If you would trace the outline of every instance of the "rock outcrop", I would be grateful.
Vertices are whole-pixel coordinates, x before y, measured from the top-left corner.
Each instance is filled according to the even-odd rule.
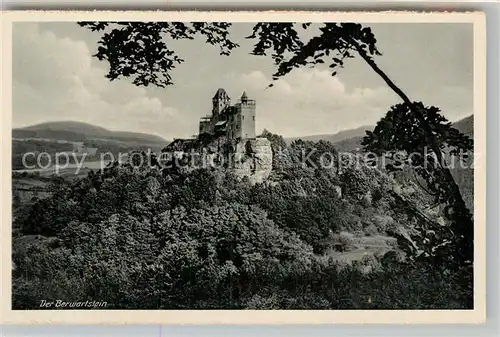
[[[247,177],[252,184],[261,183],[268,178],[272,170],[272,150],[270,141],[266,138],[257,138],[239,142],[238,141],[234,155],[234,165],[231,169],[235,175],[241,178]]]
[[[252,184],[264,182],[269,176],[272,170],[273,155],[270,141],[266,138],[258,138],[234,140],[223,137],[217,137],[207,141],[195,140],[191,140],[183,142],[177,140],[178,147],[170,146],[162,151],[167,160],[175,161],[175,166],[189,171],[199,168],[205,168],[209,167],[225,169],[242,179],[246,177]]]

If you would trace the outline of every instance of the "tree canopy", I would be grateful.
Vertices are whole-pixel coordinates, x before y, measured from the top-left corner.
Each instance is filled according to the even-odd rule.
[[[191,40],[198,36],[203,36],[209,44],[219,47],[220,55],[228,55],[237,45],[228,38],[230,23],[214,23],[196,22],[190,23],[174,22],[100,22],[78,22],[80,26],[85,27],[92,31],[101,32],[102,36],[98,43],[97,53],[93,55],[101,61],[106,60],[109,64],[109,71],[106,77],[112,81],[124,77],[130,77],[135,85],[142,86],[154,85],[160,87],[165,87],[174,83],[170,73],[178,65],[185,61],[172,49],[167,41],[185,39]]]

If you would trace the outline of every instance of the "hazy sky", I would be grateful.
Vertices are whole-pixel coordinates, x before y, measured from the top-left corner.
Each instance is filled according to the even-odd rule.
[[[327,67],[297,69],[266,90],[274,70],[271,58],[248,55],[254,42],[242,38],[251,32],[252,24],[234,24],[231,37],[242,45],[229,56],[219,56],[217,48],[206,44],[200,39],[189,41],[175,41],[175,49],[186,61],[173,71],[174,85],[166,88],[138,88],[125,79],[111,82],[104,78],[107,65],[90,56],[96,51],[96,42],[99,36],[73,23],[15,23],[13,27],[13,126],[19,127],[47,121],[74,120],[94,124],[113,130],[145,132],[159,135],[168,139],[174,137],[187,137],[197,132],[199,118],[211,112],[211,97],[219,87],[225,88],[234,102],[245,89],[250,99],[257,99],[257,133],[264,128],[288,137],[315,134],[331,133],[374,123],[383,116],[390,106],[401,101],[361,59],[352,59],[333,78]],[[471,24],[369,24],[378,40],[378,46],[383,55],[377,58],[377,63],[412,99],[440,107],[444,115],[453,121],[471,114],[473,106],[473,33]]]

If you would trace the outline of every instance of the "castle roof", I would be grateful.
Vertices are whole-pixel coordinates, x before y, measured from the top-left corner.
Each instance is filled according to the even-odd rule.
[[[246,95],[246,91],[244,91],[241,97],[241,100],[247,100],[248,98],[247,93]]]
[[[219,88],[215,94],[213,98],[214,98],[214,99],[219,97],[220,96],[228,96],[226,92],[223,88]]]
[[[188,149],[189,147],[193,145],[194,141],[193,139],[175,139],[162,150],[162,152],[173,151],[180,151]]]

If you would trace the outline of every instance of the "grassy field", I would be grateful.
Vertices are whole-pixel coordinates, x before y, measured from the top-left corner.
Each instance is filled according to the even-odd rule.
[[[100,163],[96,162],[89,162],[85,167],[78,170],[74,167],[60,168],[57,170],[53,167],[37,170],[24,170],[13,171],[12,182],[12,192],[15,203],[23,205],[31,203],[34,198],[44,198],[50,196],[49,186],[55,177],[59,177],[63,178],[65,182],[69,183],[75,180],[83,178],[92,170],[98,169]]]
[[[354,238],[353,246],[354,246],[352,250],[342,252],[331,250],[328,254],[333,257],[339,262],[350,263],[361,260],[367,256],[372,256],[376,254],[383,254],[393,249],[397,244],[396,238],[387,236],[378,235],[376,236],[366,236]]]

